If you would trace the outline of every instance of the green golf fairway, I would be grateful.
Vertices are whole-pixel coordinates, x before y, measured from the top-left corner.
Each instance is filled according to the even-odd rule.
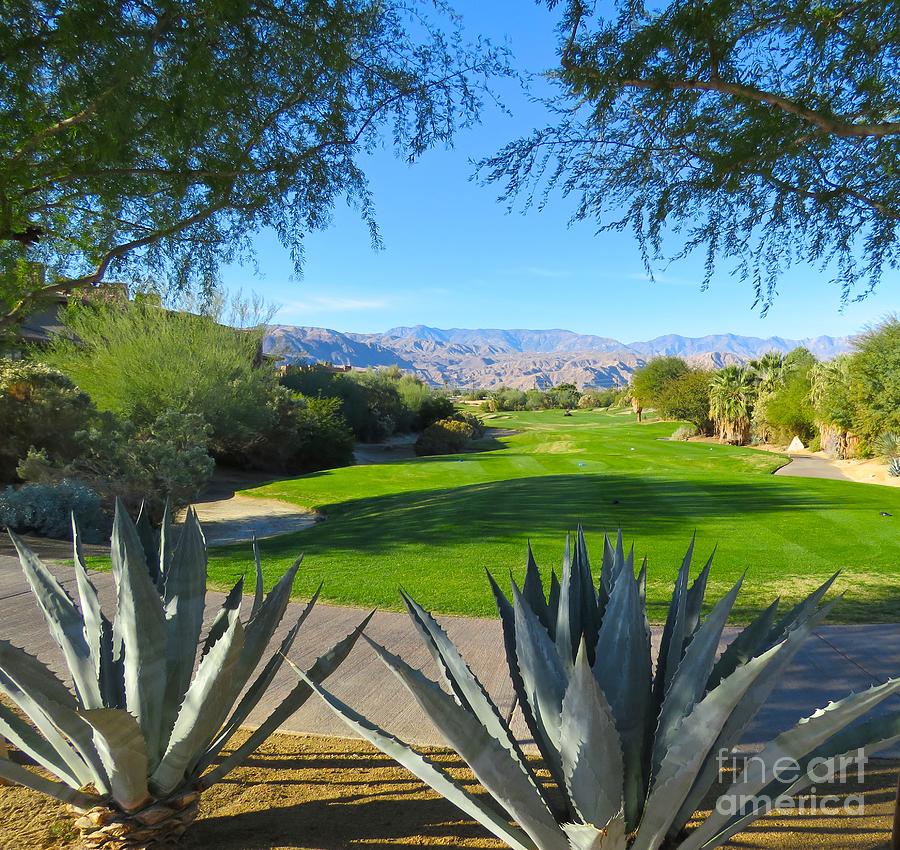
[[[482,440],[477,452],[328,470],[256,488],[246,494],[277,498],[322,511],[328,518],[311,529],[261,542],[266,581],[269,586],[300,553],[306,556],[295,585],[296,594],[307,597],[322,582],[325,601],[371,607],[399,608],[398,587],[402,587],[427,608],[442,613],[493,615],[494,604],[484,570],[489,570],[507,587],[509,570],[520,580],[529,539],[544,575],[560,567],[565,534],[582,523],[594,558],[599,560],[603,532],[622,529],[627,545],[633,540],[637,557],[649,557],[648,604],[654,621],[664,618],[676,570],[696,530],[695,573],[717,546],[709,598],[718,598],[747,570],[745,585],[735,610],[735,620],[744,621],[779,595],[791,604],[838,570],[844,571],[835,588],[846,594],[831,622],[879,622],[900,620],[900,489],[840,481],[772,476],[785,459],[769,453],[709,443],[667,441],[675,422],[637,424],[631,413],[541,411],[496,416],[488,424],[518,433]],[[228,586],[253,564],[250,545],[234,545],[211,552],[210,581]]]

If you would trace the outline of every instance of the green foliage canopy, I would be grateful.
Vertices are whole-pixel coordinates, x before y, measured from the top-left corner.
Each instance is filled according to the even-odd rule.
[[[854,404],[852,399],[850,365],[851,355],[842,355],[832,360],[819,363],[810,370],[811,389],[810,398],[817,420],[827,425],[835,426],[848,433],[853,426]]]
[[[857,350],[850,359],[851,397],[855,404],[854,431],[869,444],[885,431],[900,432],[900,320],[896,316],[888,319],[862,337],[857,346]]]
[[[815,433],[815,410],[810,400],[811,386],[808,370],[796,370],[788,373],[783,382],[764,402],[764,417],[773,437],[782,442],[789,442],[794,436],[798,436],[805,442],[809,442]]]
[[[659,357],[651,360],[644,366],[636,370],[632,376],[631,387],[632,396],[639,402],[642,407],[654,407],[659,404],[661,393],[670,382],[688,372],[688,366],[683,359],[676,357]]]
[[[657,409],[661,416],[668,419],[680,420],[692,423],[703,435],[711,432],[710,409],[710,384],[712,376],[709,371],[698,369],[692,369],[677,376],[663,386],[657,398]]]
[[[280,380],[283,385],[310,398],[331,398],[339,400],[341,412],[359,440],[374,441],[391,436],[394,432],[420,431],[435,421],[451,416],[455,410],[453,404],[444,392],[429,387],[422,380],[395,367],[335,373],[331,368],[321,364],[290,366]]]
[[[900,258],[900,119],[900,4],[895,0],[873,3],[839,0],[814,3],[762,0],[737,3],[708,0],[670,0],[656,5],[620,0],[598,11],[585,0],[547,0],[547,5],[564,7],[559,30],[560,67],[551,74],[558,91],[548,102],[558,121],[514,142],[481,163],[481,175],[502,185],[502,200],[545,201],[553,189],[576,198],[575,219],[595,218],[604,229],[633,230],[648,268],[662,256],[664,236],[680,246],[668,255],[678,258],[698,249],[706,256],[705,287],[721,264],[733,269],[752,285],[763,311],[772,303],[780,274],[794,263],[833,268],[845,298],[868,291]]]
[[[581,394],[575,385],[571,383],[563,383],[548,390],[546,394],[545,406],[551,408],[570,410],[578,407]]]
[[[126,304],[92,304],[70,308],[66,321],[70,334],[58,336],[41,358],[70,377],[102,409],[134,422],[138,427],[147,427],[165,410],[199,414],[210,427],[210,447],[215,454],[226,454],[251,441],[270,424],[271,416],[266,404],[276,380],[272,370],[254,368],[261,341],[261,329],[238,330],[218,323],[215,316],[165,310],[150,302],[130,302]]]
[[[26,455],[29,449],[43,451],[56,462],[66,463],[76,457],[84,448],[84,432],[97,420],[97,411],[89,396],[59,371],[41,364],[24,361],[0,360],[0,482],[15,481],[17,465]]]
[[[216,0],[204,3],[95,0],[5,1],[0,29],[0,75],[5,80],[0,111],[0,328],[23,316],[37,296],[89,286],[108,276],[124,281],[153,280],[180,289],[214,286],[219,264],[249,253],[249,235],[264,226],[273,228],[300,266],[305,233],[327,225],[334,200],[343,195],[358,208],[378,242],[371,192],[358,160],[387,136],[398,154],[412,160],[434,145],[450,142],[458,128],[477,121],[489,77],[507,71],[505,54],[486,45],[467,46],[445,4],[405,0],[344,0]]]

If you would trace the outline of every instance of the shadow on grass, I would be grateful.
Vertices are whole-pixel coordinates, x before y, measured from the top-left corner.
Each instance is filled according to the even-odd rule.
[[[740,515],[802,512],[840,506],[838,500],[829,500],[820,493],[785,486],[773,480],[722,482],[599,474],[571,474],[510,479],[454,488],[422,490],[340,502],[326,507],[327,521],[306,531],[267,541],[263,547],[269,555],[289,555],[300,545],[309,556],[322,547],[371,554],[386,553],[407,542],[438,545],[543,533],[565,534],[580,520],[592,531],[626,529],[630,535],[685,530],[686,536],[706,519]]]

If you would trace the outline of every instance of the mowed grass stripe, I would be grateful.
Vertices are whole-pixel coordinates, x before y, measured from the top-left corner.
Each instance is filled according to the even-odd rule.
[[[653,618],[662,619],[676,569],[693,532],[697,530],[697,569],[717,544],[714,589],[724,593],[746,568],[749,574],[736,616],[744,621],[778,594],[791,604],[839,568],[845,570],[838,586],[847,596],[834,621],[880,622],[900,619],[900,490],[849,482],[772,476],[785,459],[765,452],[706,443],[667,442],[675,423],[636,423],[632,415],[546,411],[497,417],[490,424],[518,432],[485,441],[481,452],[443,458],[424,458],[325,471],[247,491],[248,495],[279,498],[323,511],[328,519],[308,530],[262,543],[267,582],[272,583],[301,551],[306,557],[294,590],[305,596],[324,580],[323,598],[339,603],[398,608],[397,587],[403,586],[427,607],[443,613],[493,615],[494,607],[484,573],[487,568],[505,582],[510,571],[521,580],[528,538],[545,575],[560,565],[564,535],[581,521],[597,558],[604,531],[620,529],[650,561],[649,603]],[[249,546],[216,549],[210,560],[210,579],[228,586],[248,567]]]

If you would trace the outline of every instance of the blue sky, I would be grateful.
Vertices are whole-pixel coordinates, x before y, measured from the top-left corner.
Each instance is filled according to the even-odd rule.
[[[900,307],[900,273],[886,275],[878,291],[863,302],[841,306],[839,291],[819,269],[796,267],[783,277],[778,298],[764,319],[752,308],[753,292],[722,270],[708,291],[701,293],[702,257],[698,255],[657,271],[655,283],[646,278],[637,246],[629,233],[595,234],[595,222],[568,223],[571,205],[558,197],[543,211],[510,214],[496,201],[497,189],[472,182],[472,160],[487,155],[546,120],[545,113],[510,84],[501,91],[511,116],[488,107],[482,125],[459,135],[453,150],[433,150],[412,166],[385,149],[364,160],[384,241],[384,250],[373,251],[367,230],[355,211],[340,203],[328,230],[309,235],[302,278],[295,277],[291,258],[272,232],[262,232],[256,239],[258,271],[237,265],[222,270],[227,288],[256,292],[280,307],[275,321],[358,332],[381,331],[393,326],[423,324],[441,327],[563,328],[632,342],[671,332],[691,336],[727,332],[763,336],[801,337],[853,333]],[[546,8],[525,0],[456,0],[468,30],[509,45],[519,66],[533,73],[553,66],[555,55],[553,17]]]

